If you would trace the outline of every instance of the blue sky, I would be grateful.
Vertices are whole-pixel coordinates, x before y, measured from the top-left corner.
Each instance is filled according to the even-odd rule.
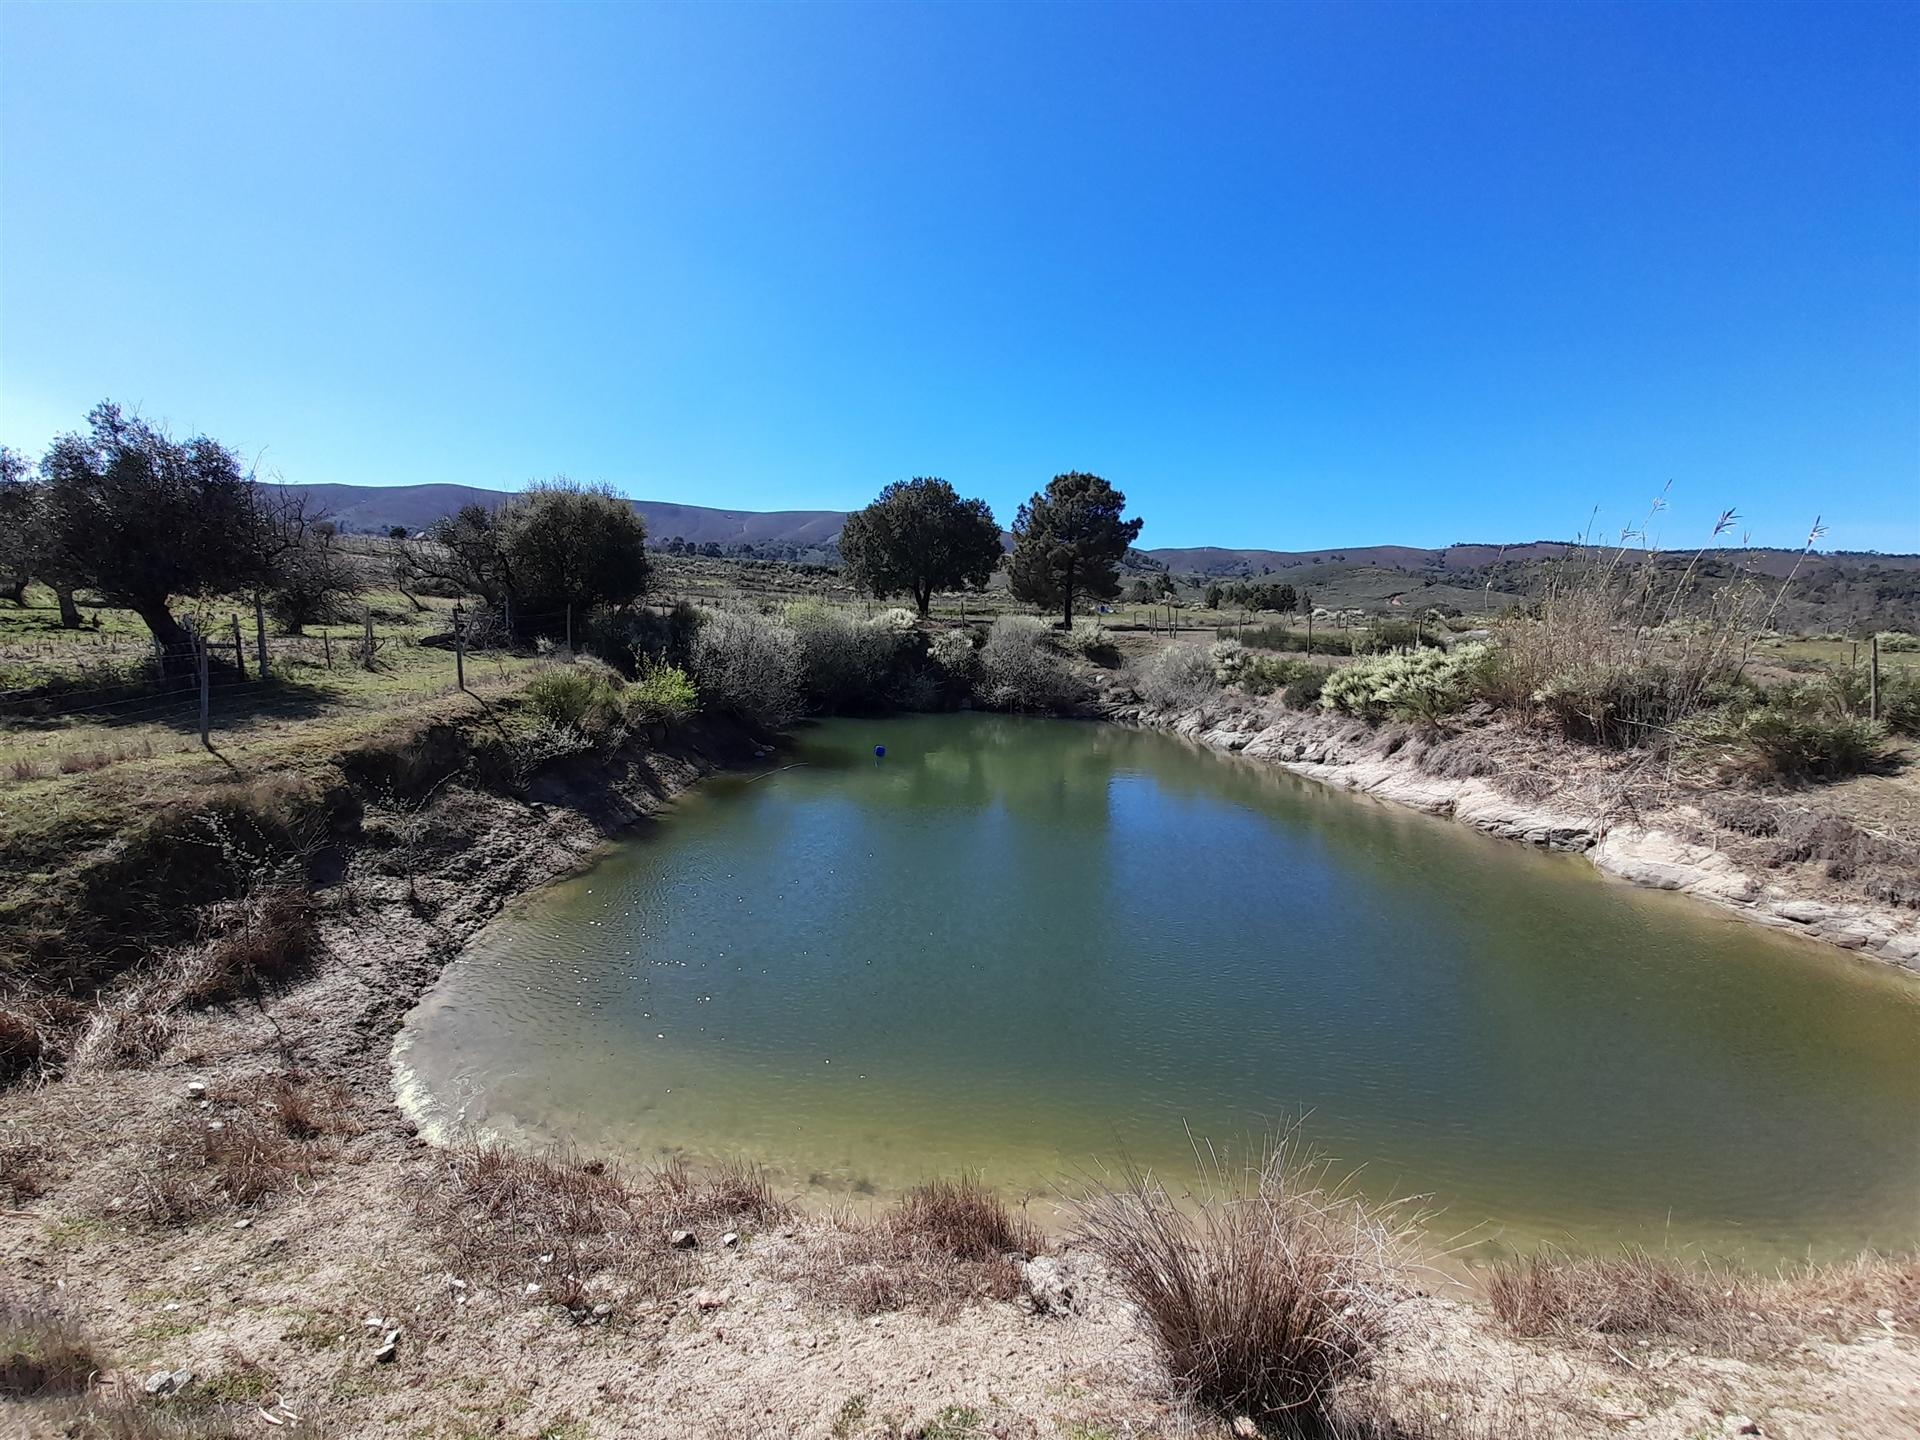
[[[1722,507],[1737,506],[1757,543],[1798,544],[1818,511],[1834,547],[1920,550],[1920,6],[1820,5],[752,6],[0,6],[0,439],[34,453],[104,395],[237,445],[292,481],[517,483],[561,472],[647,498],[746,508],[854,507],[895,477],[941,473],[1001,515],[1060,469],[1095,469],[1129,493],[1150,545],[1320,546],[1544,538],[1629,522],[1672,479],[1661,540],[1697,543]]]

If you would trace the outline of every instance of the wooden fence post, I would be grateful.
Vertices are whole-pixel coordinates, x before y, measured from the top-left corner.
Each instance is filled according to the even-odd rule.
[[[364,668],[369,671],[374,670],[375,643],[374,639],[373,618],[369,607],[364,614],[364,632],[362,662]]]
[[[1870,639],[1869,684],[1869,720],[1878,721],[1879,671],[1879,645],[1877,631]]]
[[[237,672],[239,681],[244,683],[247,679],[247,674],[240,625],[237,614],[233,614],[231,620]]]
[[[210,686],[208,648],[205,640],[195,634],[199,697],[199,721],[200,737],[205,748],[211,751],[210,736]]]
[[[263,680],[269,678],[269,659],[262,598],[256,593],[254,600],[257,646],[257,669],[258,677]]]
[[[453,631],[456,662],[457,685],[460,690],[465,691],[466,687],[464,676],[464,640],[463,611],[457,602],[453,612]]]

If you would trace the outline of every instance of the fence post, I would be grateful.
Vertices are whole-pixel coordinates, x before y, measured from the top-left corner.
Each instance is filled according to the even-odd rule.
[[[569,656],[573,653],[572,605],[570,601],[566,605],[565,619],[566,631],[565,630],[566,646]]]
[[[205,641],[196,634],[197,665],[199,697],[199,720],[200,736],[204,747],[211,751],[210,736],[210,689],[208,647]]]
[[[244,683],[247,679],[240,625],[237,614],[233,614],[231,620],[237,672],[239,681]]]
[[[269,659],[262,598],[256,593],[254,600],[257,645],[258,677],[263,680],[269,678]]]
[[[1877,631],[1870,639],[1869,684],[1869,719],[1874,722],[1878,720],[1879,661],[1879,645]]]
[[[457,686],[460,690],[465,691],[464,666],[464,639],[463,612],[461,606],[456,603],[453,613],[453,630],[456,665]]]
[[[374,669],[374,643],[373,618],[369,607],[364,614],[363,667],[370,672]]]
[[[1306,652],[1309,657],[1313,654],[1313,614],[1310,608],[1307,614],[1307,645]]]
[[[330,634],[323,630],[322,635],[324,664],[326,669],[330,671],[331,665]]]

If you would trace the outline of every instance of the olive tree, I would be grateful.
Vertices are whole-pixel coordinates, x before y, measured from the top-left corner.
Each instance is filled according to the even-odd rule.
[[[926,618],[934,592],[984,587],[1003,556],[999,527],[985,501],[960,497],[947,481],[934,477],[917,477],[887,485],[873,503],[849,516],[838,540],[844,569],[852,585],[879,598],[908,594],[915,600],[920,617]]]
[[[181,598],[263,588],[270,584],[279,555],[297,542],[305,526],[304,500],[296,490],[269,497],[229,448],[202,434],[182,442],[108,401],[90,411],[87,431],[56,438],[42,462],[42,560],[48,574],[90,586],[109,603],[133,610],[143,620],[173,666],[183,663],[184,630],[172,612]]]
[[[1125,496],[1100,477],[1080,471],[1057,475],[1044,490],[1021,505],[1014,526],[1015,546],[1009,565],[1011,588],[1015,598],[1049,609],[1060,608],[1070,629],[1076,597],[1108,601],[1119,594],[1118,565],[1143,527],[1141,518],[1124,519]]]

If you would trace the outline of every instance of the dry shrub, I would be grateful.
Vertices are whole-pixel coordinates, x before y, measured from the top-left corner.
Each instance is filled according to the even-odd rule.
[[[1418,767],[1427,773],[1446,778],[1482,778],[1499,774],[1503,766],[1474,737],[1463,735],[1431,744],[1419,757]]]
[[[39,1018],[24,1006],[3,1003],[0,1007],[0,1085],[8,1082],[37,1066],[41,1060],[45,1049],[45,1036]]]
[[[1760,1277],[1717,1265],[1689,1264],[1634,1248],[1614,1257],[1543,1254],[1496,1266],[1488,1277],[1488,1296],[1497,1319],[1514,1333],[1523,1336],[1644,1338],[1686,1343],[1722,1351],[1763,1351],[1783,1348],[1813,1333],[1845,1339],[1877,1322],[1883,1308],[1906,1326],[1920,1322],[1920,1263],[1913,1258],[1868,1257],[1840,1266],[1811,1266],[1776,1277]]]
[[[1043,1248],[1043,1239],[975,1176],[963,1173],[959,1180],[936,1180],[911,1189],[879,1216],[868,1219],[844,1212],[810,1235],[787,1258],[787,1278],[811,1300],[864,1315],[911,1309],[946,1315],[964,1305],[985,1300],[1011,1301],[1021,1293],[1021,1260]]]
[[[1852,880],[1864,872],[1883,865],[1911,873],[1920,870],[1920,847],[1877,836],[1843,817],[1802,811],[1794,815],[1780,827],[1780,841],[1770,858],[1773,865],[1810,862],[1821,862],[1829,879]]]
[[[270,1076],[263,1088],[263,1097],[268,1113],[289,1138],[303,1140],[358,1133],[360,1126],[352,1119],[350,1095],[337,1081],[293,1069]]]
[[[135,1178],[134,1211],[149,1224],[160,1227],[179,1225],[225,1210],[258,1206],[312,1171],[311,1156],[268,1117],[245,1111],[236,1111],[211,1120],[197,1114],[181,1117],[164,1135],[150,1165]]]
[[[1770,837],[1779,833],[1783,814],[1778,807],[1756,797],[1737,794],[1708,794],[1699,799],[1698,804],[1703,813],[1721,829],[1753,837]]]
[[[668,1228],[699,1223],[741,1225],[784,1213],[758,1169],[726,1166],[711,1178],[700,1178],[680,1164],[633,1184],[617,1167],[559,1148],[537,1155],[494,1144],[464,1144],[438,1155],[433,1179],[416,1187],[417,1207],[445,1236],[458,1266],[531,1299],[557,1304],[579,1316],[587,1311],[603,1287],[614,1293],[646,1297],[662,1295],[686,1284],[691,1268],[686,1255],[668,1245]]]
[[[15,1301],[0,1301],[0,1397],[14,1400],[49,1394],[70,1394],[84,1389],[103,1366],[85,1333],[64,1314]]]
[[[666,1225],[690,1228],[724,1222],[762,1227],[788,1217],[791,1209],[776,1197],[765,1169],[753,1163],[734,1159],[722,1160],[704,1172],[695,1172],[684,1157],[677,1156],[652,1173],[652,1196]]]
[[[311,1418],[291,1420],[270,1429],[260,1419],[255,1405],[211,1405],[195,1394],[150,1401],[123,1384],[112,1391],[92,1391],[85,1398],[45,1407],[43,1432],[72,1440],[254,1440],[269,1434],[277,1440],[321,1440],[328,1432]]]
[[[191,1007],[201,1007],[261,993],[296,976],[311,964],[320,946],[313,897],[303,887],[272,886],[248,898],[241,910],[238,926],[206,946],[186,967],[179,990],[179,1001]]]
[[[1287,1139],[1269,1148],[1259,1163],[1238,1176],[1215,1156],[1203,1163],[1199,1192],[1179,1202],[1151,1176],[1130,1173],[1119,1188],[1097,1189],[1076,1201],[1081,1239],[1106,1262],[1123,1292],[1134,1303],[1169,1377],[1194,1403],[1223,1414],[1285,1419],[1304,1428],[1328,1421],[1341,1388],[1370,1374],[1418,1217],[1401,1207],[1376,1205],[1330,1175],[1327,1165]]]
[[[1029,1255],[1042,1248],[1040,1238],[1023,1216],[1018,1217],[975,1173],[964,1172],[956,1179],[936,1179],[906,1191],[885,1222],[897,1231],[922,1237],[937,1248],[965,1261],[997,1260],[1010,1254]]]
[[[0,1143],[0,1194],[5,1196],[9,1205],[17,1208],[45,1194],[47,1186],[43,1168],[49,1158],[47,1145],[30,1136],[8,1134]]]

